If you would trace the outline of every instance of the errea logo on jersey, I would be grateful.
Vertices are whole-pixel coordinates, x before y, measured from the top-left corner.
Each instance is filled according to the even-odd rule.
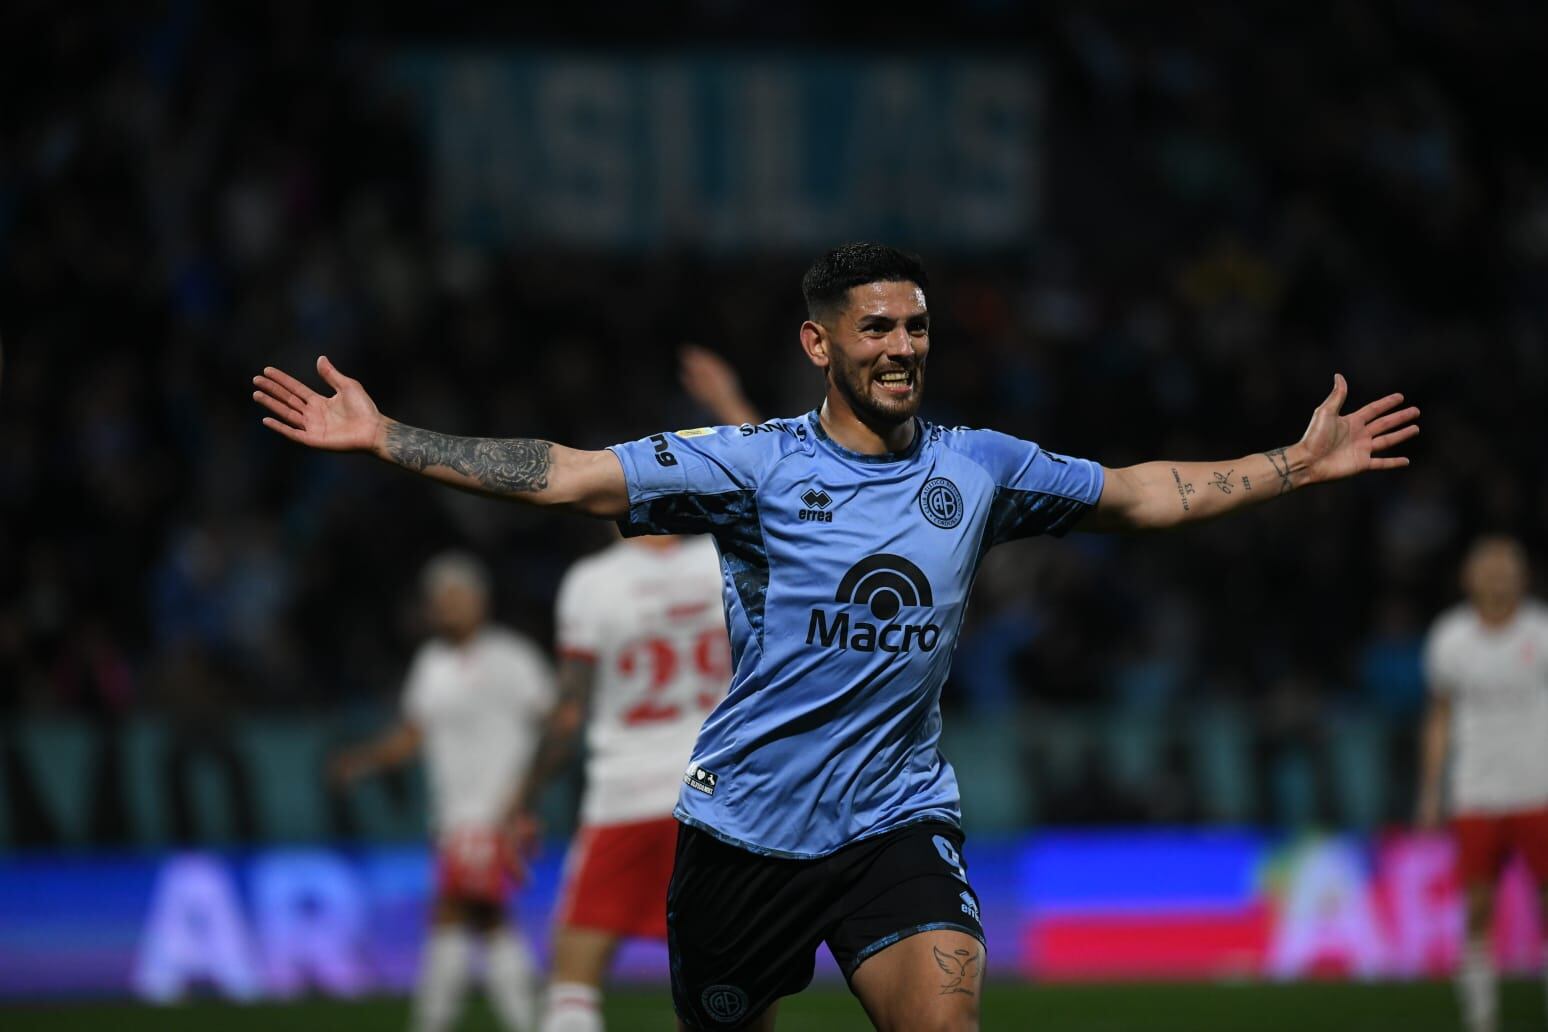
[[[799,509],[798,514],[799,519],[804,522],[832,523],[834,514],[830,507],[833,503],[832,497],[826,492],[819,488],[808,488],[800,497],[806,508]]]
[[[849,609],[812,609],[806,639],[807,645],[865,652],[907,653],[917,648],[924,652],[932,651],[940,643],[941,627],[931,622],[913,623],[895,620],[906,609],[933,607],[933,593],[928,580],[918,566],[903,557],[887,553],[879,553],[860,560],[845,573],[835,594],[835,602],[844,606],[865,605],[876,622],[862,619],[851,621]]]

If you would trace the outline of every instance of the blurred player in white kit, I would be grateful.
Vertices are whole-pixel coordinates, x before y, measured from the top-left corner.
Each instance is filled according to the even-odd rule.
[[[1489,937],[1495,885],[1511,853],[1519,853],[1536,879],[1548,918],[1548,608],[1528,596],[1529,568],[1526,554],[1518,540],[1491,536],[1474,543],[1465,560],[1461,577],[1467,600],[1439,616],[1428,636],[1424,660],[1431,700],[1423,731],[1419,816],[1422,826],[1438,827],[1442,812],[1442,783],[1448,781],[1451,828],[1457,844],[1458,871],[1466,893],[1466,939],[1458,974],[1458,993],[1468,1032],[1495,1032],[1498,1022],[1498,993]],[[1443,777],[1450,754],[1449,778]]]
[[[622,540],[572,566],[561,584],[556,613],[560,698],[548,722],[535,761],[516,795],[511,818],[518,843],[531,842],[537,826],[531,812],[543,787],[567,762],[584,725],[587,745],[586,782],[579,829],[568,854],[554,921],[554,957],[541,1032],[601,1032],[601,987],[622,938],[666,939],[666,889],[672,873],[678,826],[672,814],[699,725],[725,694],[731,673],[730,648],[723,610],[722,573],[711,538],[654,536]],[[710,351],[689,347],[682,353],[682,382],[689,394],[724,424],[758,422],[729,366]]]
[[[419,1032],[440,1032],[455,1025],[470,979],[476,939],[483,939],[486,993],[505,1027],[526,1032],[536,1026],[536,967],[528,941],[506,920],[505,905],[519,867],[501,827],[513,787],[531,762],[542,723],[553,703],[553,673],[543,652],[528,639],[488,621],[489,581],[483,566],[473,557],[452,552],[431,560],[422,576],[428,615],[437,636],[423,643],[413,660],[404,688],[401,721],[379,738],[340,754],[331,768],[335,782],[343,784],[408,761],[423,748],[427,763],[432,825],[437,851],[435,901],[414,1004],[412,1027]]]

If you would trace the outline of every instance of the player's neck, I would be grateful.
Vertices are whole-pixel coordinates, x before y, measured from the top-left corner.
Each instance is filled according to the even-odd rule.
[[[910,418],[899,424],[872,425],[861,419],[850,406],[830,392],[818,413],[822,428],[832,440],[847,450],[864,455],[881,455],[906,451],[912,443],[916,429],[916,419]]]
[[[459,628],[454,632],[450,630],[443,630],[441,635],[444,641],[455,648],[464,648],[476,640],[483,629],[483,624],[479,623],[467,628]]]
[[[1516,600],[1505,606],[1486,606],[1475,603],[1474,608],[1481,624],[1491,630],[1498,630],[1508,626],[1513,622],[1520,608],[1520,601]]]

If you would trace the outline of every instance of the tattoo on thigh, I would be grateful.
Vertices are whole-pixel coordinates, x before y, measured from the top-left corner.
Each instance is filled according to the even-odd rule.
[[[936,962],[946,977],[940,988],[940,995],[957,994],[975,995],[974,990],[966,984],[974,981],[979,973],[982,957],[981,953],[960,947],[948,954],[937,947],[932,947]]]

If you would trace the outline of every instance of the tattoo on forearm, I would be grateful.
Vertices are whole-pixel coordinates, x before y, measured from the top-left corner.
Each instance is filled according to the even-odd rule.
[[[1228,495],[1232,493],[1234,486],[1231,479],[1234,472],[1234,468],[1223,474],[1217,471],[1212,473],[1213,480],[1210,486],[1213,486],[1224,494]]]
[[[1182,481],[1178,469],[1174,467],[1171,469],[1184,512],[1190,511],[1191,507],[1188,496],[1195,493],[1192,483]]]
[[[940,995],[957,994],[975,995],[975,991],[967,983],[975,984],[980,971],[982,956],[981,952],[962,948],[955,949],[949,954],[936,947],[932,947],[936,962],[946,977],[940,988]]]
[[[1242,489],[1247,492],[1251,492],[1252,488],[1250,479],[1245,473],[1241,479]]]
[[[459,437],[393,423],[387,429],[386,448],[393,461],[417,473],[433,466],[445,466],[473,479],[490,490],[501,493],[535,492],[546,489],[551,465],[551,442],[522,438],[501,439]]]
[[[1280,478],[1280,495],[1292,490],[1294,485],[1291,478],[1292,468],[1284,447],[1280,447],[1263,453]]]

